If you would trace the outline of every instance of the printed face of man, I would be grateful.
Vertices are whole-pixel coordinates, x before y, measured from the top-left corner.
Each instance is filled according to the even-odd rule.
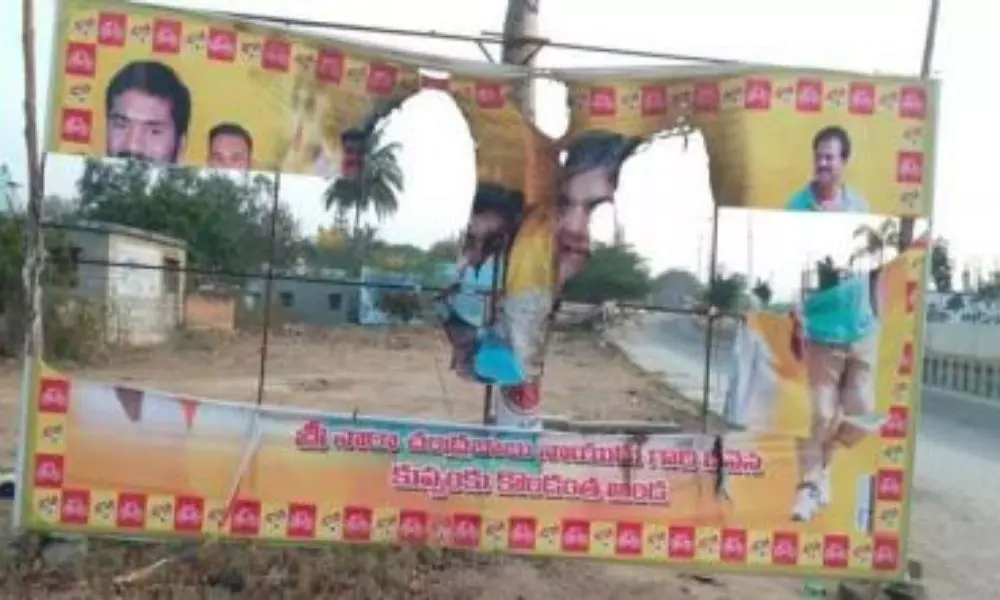
[[[557,228],[557,247],[560,285],[584,269],[590,254],[590,222],[594,209],[604,203],[613,201],[615,189],[608,171],[602,168],[596,168],[573,175],[562,185]]]
[[[183,152],[186,140],[184,136],[178,135],[172,113],[173,104],[169,99],[155,96],[139,90],[128,90],[113,100],[107,119],[107,152],[109,156],[121,158],[135,158],[147,160],[157,164],[174,164]]]
[[[841,141],[835,138],[825,138],[818,144],[814,153],[814,171],[815,182],[821,186],[827,187],[838,186],[842,180],[845,163]]]
[[[241,135],[230,133],[224,133],[215,136],[211,143],[209,161],[210,166],[214,168],[248,170],[251,166],[251,152],[246,139]]]

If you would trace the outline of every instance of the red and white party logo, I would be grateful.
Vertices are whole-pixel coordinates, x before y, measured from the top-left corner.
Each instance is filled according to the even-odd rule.
[[[589,110],[592,116],[614,116],[617,111],[617,90],[613,87],[595,87],[590,89],[589,98]]]
[[[58,488],[62,486],[64,478],[64,457],[60,455],[35,454],[34,484],[40,488]]]
[[[926,90],[922,87],[903,87],[900,92],[899,111],[900,118],[922,120],[926,117],[927,103]]]
[[[869,83],[853,83],[849,84],[848,100],[849,114],[870,115],[874,113],[876,102],[874,85]]]
[[[471,549],[478,547],[480,543],[482,521],[480,515],[466,514],[458,514],[453,517],[452,522],[452,533],[451,531],[452,543],[457,547]]]
[[[502,84],[497,83],[483,82],[477,82],[475,86],[475,96],[477,104],[480,108],[489,109],[498,109],[503,107],[505,102]]]
[[[89,518],[91,505],[90,494],[89,490],[63,490],[60,508],[60,522],[65,524],[80,525],[87,525]]]
[[[796,110],[802,112],[821,112],[823,105],[823,84],[822,80],[816,79],[799,79],[796,84]]]
[[[96,48],[93,44],[70,42],[67,46],[65,61],[65,72],[70,75],[85,77],[93,77],[96,72],[96,67],[97,59]]]
[[[643,532],[642,525],[638,523],[618,523],[616,534],[616,554],[620,556],[636,556],[641,555],[643,548]]]
[[[878,471],[876,478],[876,496],[879,501],[901,501],[904,493],[904,475],[902,470],[896,469],[883,469]]]
[[[772,89],[772,83],[770,80],[758,78],[751,78],[746,81],[744,96],[744,107],[748,110],[766,110],[771,107]]]
[[[180,20],[164,19],[154,19],[152,45],[154,53],[169,54],[178,54],[181,49],[181,43],[183,26]]]
[[[300,503],[291,503],[288,510],[287,533],[288,537],[293,538],[306,539],[315,537],[317,521],[317,509],[314,504]]]
[[[903,406],[894,406],[889,408],[887,420],[881,430],[881,437],[888,439],[903,439],[907,437],[909,426],[909,411],[907,407]]]
[[[397,84],[398,74],[398,69],[393,65],[382,63],[370,63],[366,83],[366,88],[369,93],[377,95],[388,95],[393,93]]]
[[[177,498],[174,510],[174,530],[180,532],[200,532],[204,523],[205,513],[204,501],[202,498],[194,497],[181,496]]]
[[[922,184],[923,180],[924,164],[924,157],[922,152],[912,151],[900,151],[898,155],[897,166],[897,182],[909,184]]]
[[[668,537],[668,554],[670,558],[681,559],[692,559],[695,554],[695,529],[691,526],[673,526],[669,528]]]
[[[668,108],[667,91],[665,86],[659,85],[647,85],[642,88],[640,97],[641,107],[641,115],[645,117],[652,116],[661,116],[666,114]]]
[[[694,109],[696,113],[710,113],[719,111],[721,99],[721,93],[718,83],[714,82],[697,82],[694,87]]]
[[[69,380],[49,378],[42,378],[39,389],[38,408],[40,412],[47,413],[56,413],[63,414],[68,412],[70,396],[70,385]],[[71,109],[64,110],[64,125],[63,129],[65,134],[65,124],[66,118],[65,113],[72,112],[85,112],[87,115],[87,125],[89,133],[90,111],[74,111]]]
[[[346,541],[370,541],[372,533],[373,517],[371,509],[360,507],[347,507],[344,512],[343,536]]]
[[[340,51],[333,49],[325,48],[321,48],[318,53],[315,68],[316,77],[320,82],[338,84],[341,82],[344,72],[345,61],[344,56]]]
[[[748,553],[748,548],[747,531],[740,529],[724,529],[721,536],[720,557],[723,563],[741,563],[746,561]]]
[[[581,520],[567,520],[562,523],[561,542],[561,547],[564,552],[581,553],[585,553],[589,551],[590,545],[590,522]]]
[[[207,50],[207,55],[210,60],[226,62],[234,62],[237,52],[237,35],[235,31],[223,29],[210,28],[208,37]]]
[[[123,13],[109,13],[101,12],[98,17],[98,42],[100,45],[121,47],[125,45],[127,34],[127,15]]]
[[[236,500],[233,504],[232,511],[230,515],[230,532],[237,535],[249,535],[251,536],[259,534],[261,523],[261,505],[259,501],[253,500]]]
[[[773,537],[772,550],[772,560],[773,564],[778,565],[793,566],[797,564],[800,550],[798,533],[793,532],[776,532]]]
[[[875,536],[872,554],[872,561],[874,570],[883,571],[894,571],[900,566],[900,551],[898,538],[890,536]]]
[[[516,550],[529,551],[535,549],[537,536],[537,523],[536,519],[528,517],[513,517],[509,520],[508,543],[509,549]]]
[[[269,39],[264,42],[261,58],[261,65],[263,69],[273,71],[282,72],[286,72],[290,69],[292,52],[291,45],[288,41],[277,39]]]
[[[140,528],[144,526],[146,517],[147,507],[147,497],[145,494],[131,493],[120,493],[118,497],[116,516],[116,523],[119,528]]]
[[[408,544],[421,544],[426,543],[429,537],[429,529],[428,525],[429,521],[427,513],[422,511],[405,510],[400,513],[398,533],[398,538],[401,543]]]
[[[823,548],[823,563],[825,567],[832,568],[845,568],[848,566],[850,546],[849,536],[844,535],[828,535],[824,537]]]

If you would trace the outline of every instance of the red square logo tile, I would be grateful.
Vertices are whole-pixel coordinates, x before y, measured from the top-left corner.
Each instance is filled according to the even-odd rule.
[[[64,477],[64,457],[60,455],[42,454],[35,454],[34,485],[40,488],[59,488],[63,485]]]
[[[889,408],[887,421],[883,426],[881,430],[881,437],[888,439],[903,439],[907,437],[909,430],[909,408],[902,406],[894,406]]]
[[[876,535],[874,539],[872,553],[873,569],[877,571],[892,571],[897,570],[900,566],[900,555],[899,538],[892,536],[882,536]]]
[[[582,520],[566,520],[562,522],[561,543],[561,547],[564,552],[579,553],[585,553],[589,551],[590,545],[590,522]]]
[[[908,280],[906,283],[906,303],[905,308],[906,314],[913,314],[916,310],[919,289],[918,282],[913,280]]]
[[[323,83],[339,84],[343,78],[345,61],[342,53],[335,49],[321,48],[318,53],[315,67],[317,79]]]
[[[398,74],[398,69],[393,65],[382,63],[371,63],[369,66],[366,84],[366,88],[369,93],[377,95],[389,95],[393,93],[397,84]]]
[[[480,108],[489,109],[498,109],[503,107],[505,102],[502,84],[497,83],[483,82],[477,82],[475,85],[475,96],[477,104]]]
[[[537,523],[536,519],[528,517],[513,517],[509,520],[508,545],[511,550],[531,551],[535,549],[537,538]]]
[[[904,474],[902,470],[896,469],[882,469],[877,472],[875,483],[876,487],[876,498],[880,501],[902,501],[904,493]]]
[[[225,62],[234,62],[237,52],[237,33],[233,30],[214,28],[209,29],[207,48],[207,55],[210,60]]]
[[[317,522],[317,509],[314,504],[304,503],[290,503],[288,512],[287,533],[289,538],[308,539],[315,537]]]
[[[98,44],[106,46],[124,47],[127,36],[127,15],[123,13],[100,12],[98,18]]]
[[[848,98],[848,103],[849,113],[860,115],[869,115],[873,114],[876,106],[875,89],[874,85],[869,83],[852,83],[849,85]]]
[[[645,117],[666,115],[668,108],[668,99],[666,86],[661,85],[647,85],[642,87],[640,99],[641,101],[641,114]]]
[[[452,542],[456,547],[472,549],[479,547],[481,536],[481,529],[482,521],[480,515],[470,514],[456,514],[452,520]]]
[[[198,497],[182,496],[177,496],[174,510],[174,529],[179,532],[192,533],[201,532],[205,518],[205,511],[204,500]]]
[[[116,521],[118,528],[141,528],[145,526],[147,507],[147,497],[145,494],[131,493],[120,493],[117,502]]]
[[[716,112],[719,110],[721,99],[721,92],[719,86],[716,82],[697,82],[694,87],[694,109],[696,113],[707,113]]]
[[[668,554],[670,558],[679,559],[692,559],[695,555],[695,528],[691,526],[670,526],[668,533]]]
[[[822,80],[816,79],[801,79],[796,82],[796,110],[800,112],[821,112],[823,107],[823,95],[824,93]]]
[[[740,563],[745,562],[748,554],[747,537],[746,531],[741,529],[723,529],[721,536],[720,559],[725,563]]]
[[[371,509],[362,507],[347,507],[344,511],[343,536],[345,540],[359,542],[370,541],[372,533],[373,523],[373,517]]]
[[[616,537],[616,554],[620,556],[637,556],[641,555],[643,548],[643,529],[641,524],[637,523],[623,523],[621,522],[617,524]]]
[[[69,75],[84,77],[92,77],[96,74],[97,60],[96,45],[86,43],[68,42],[65,58],[65,72]]]
[[[62,110],[62,116],[60,132],[60,139],[65,142],[77,144],[90,144],[93,133],[93,115],[90,110],[80,109],[71,109],[67,108]]]
[[[850,540],[848,536],[844,535],[825,535],[823,545],[823,563],[825,567],[832,568],[845,568],[849,565],[850,545]]]
[[[898,153],[897,166],[897,182],[911,184],[922,184],[923,180],[924,164],[924,157],[922,152],[910,151],[902,151]]]
[[[903,87],[900,92],[899,111],[900,118],[922,120],[926,117],[927,103],[926,90],[922,87]]]
[[[772,562],[776,565],[792,566],[797,565],[800,551],[798,534],[794,532],[776,532],[773,537],[772,550]]]
[[[901,376],[908,376],[913,374],[915,355],[914,346],[911,341],[906,341],[903,346],[897,372]]]
[[[272,71],[283,72],[288,72],[291,65],[292,51],[291,44],[287,41],[279,39],[269,39],[264,42],[261,58],[261,65],[263,69]]]
[[[77,525],[85,525],[89,522],[89,518],[91,506],[90,492],[87,490],[63,490],[60,506],[60,522],[64,524]]]
[[[167,54],[178,54],[181,49],[181,45],[183,26],[180,20],[166,19],[154,19],[152,45],[154,53]]]
[[[422,544],[426,543],[429,537],[429,519],[427,513],[423,511],[405,510],[400,513],[398,534],[398,538],[401,543],[408,544]]]
[[[595,87],[590,89],[589,100],[589,110],[592,116],[614,116],[617,111],[617,90],[613,87]]]
[[[233,504],[232,511],[229,518],[230,522],[230,532],[236,535],[242,535],[253,536],[259,534],[261,523],[261,505],[259,501],[254,500],[238,499]]]
[[[772,90],[772,83],[769,79],[755,78],[751,78],[746,81],[744,96],[744,107],[748,110],[767,110],[771,108]]]
[[[40,382],[39,395],[39,411],[45,413],[55,413],[64,414],[68,412],[70,396],[70,384],[68,380],[51,378],[42,378]],[[68,108],[65,112],[70,112]]]

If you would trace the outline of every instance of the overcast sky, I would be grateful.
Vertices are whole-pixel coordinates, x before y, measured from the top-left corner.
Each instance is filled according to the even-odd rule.
[[[794,0],[699,0],[618,0],[612,1],[542,0],[541,35],[557,40],[776,63],[887,73],[918,74],[928,11],[928,0],[841,0],[835,3]],[[1000,198],[983,197],[983,175],[995,168],[984,141],[1000,139],[1000,123],[986,106],[1000,95],[1000,78],[993,76],[994,62],[986,57],[1000,55],[1000,38],[977,5],[969,0],[943,3],[933,70],[944,81],[938,143],[935,231],[951,240],[960,262],[993,266],[998,251],[992,219],[983,218]],[[628,238],[657,271],[676,266],[706,272],[710,245],[711,200],[704,147],[695,139],[686,152],[674,141],[660,142],[627,163],[618,196],[619,214]],[[442,93],[426,92],[412,99],[392,125],[391,135],[403,143],[402,162],[408,185],[398,214],[382,225],[383,236],[392,241],[427,245],[460,229],[467,211],[475,179],[473,151],[467,128],[453,104]],[[858,217],[812,218],[773,212],[724,211],[719,227],[721,264],[769,279],[784,293],[797,287],[801,265],[827,254],[846,259]],[[502,24],[506,0],[342,0],[310,3],[273,0],[240,0],[239,11],[371,25],[465,33],[499,30]],[[0,1],[0,22],[9,24],[0,40],[0,68],[11,84],[0,97],[4,136],[0,138],[0,163],[9,164],[16,180],[25,182],[21,80],[23,71],[19,37],[20,1]],[[282,199],[291,206],[306,234],[331,221],[320,205],[321,180],[284,176]],[[46,105],[55,0],[36,0],[40,107]],[[428,52],[482,60],[482,55],[474,44],[372,35],[360,39]],[[540,86],[539,121],[545,132],[559,136],[566,126],[565,93],[559,84],[547,83]],[[653,64],[657,61],[547,49],[539,56],[541,66],[629,65]],[[82,165],[77,158],[49,157],[46,192],[71,196]],[[234,3],[221,0],[162,0],[159,4],[213,10],[233,9]],[[611,211],[598,215],[594,233],[600,239],[611,238]]]

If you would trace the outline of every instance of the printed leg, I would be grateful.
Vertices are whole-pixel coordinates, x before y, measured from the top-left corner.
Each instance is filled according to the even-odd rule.
[[[841,406],[845,417],[856,417],[862,418],[875,416],[875,368],[878,355],[878,333],[876,332],[865,339],[852,346],[846,359],[844,379],[841,391]],[[873,431],[874,424],[865,425],[865,421],[860,419],[853,424],[849,418],[841,422],[836,435],[836,441],[846,447],[853,447]]]
[[[829,475],[830,445],[837,416],[840,383],[845,363],[845,353],[835,347],[810,342],[806,349],[807,370],[812,404],[812,413],[810,438],[798,441],[799,486],[792,518],[798,521],[810,521],[821,506],[829,503]]]

